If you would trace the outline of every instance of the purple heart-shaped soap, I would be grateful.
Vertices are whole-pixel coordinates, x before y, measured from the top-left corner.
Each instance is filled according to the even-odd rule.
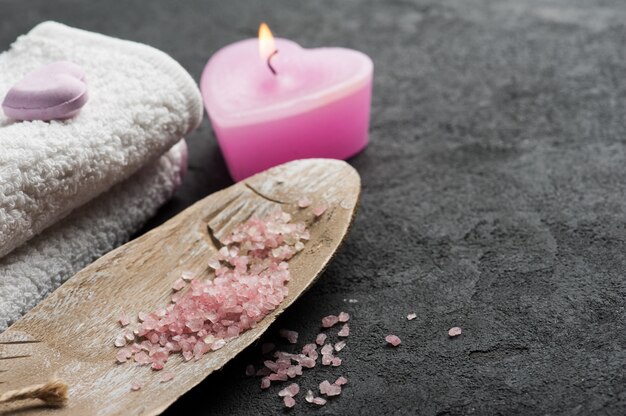
[[[60,61],[39,68],[29,73],[9,90],[4,99],[2,107],[6,116],[19,120],[41,120],[45,121],[70,118],[77,114],[87,101],[88,97],[85,74],[81,67],[73,63],[65,61]]]

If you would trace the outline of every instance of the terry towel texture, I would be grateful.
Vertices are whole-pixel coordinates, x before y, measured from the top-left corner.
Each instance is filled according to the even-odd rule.
[[[71,28],[54,22],[47,22],[39,25],[16,41],[8,52],[0,54],[0,97],[4,96],[10,87],[30,71],[42,65],[60,60],[74,61],[86,70],[90,98],[78,116],[66,121],[40,122],[15,122],[0,114],[0,257],[5,255],[68,214],[132,175],[142,167],[155,161],[179,140],[199,125],[202,117],[202,103],[199,91],[194,81],[182,67],[166,54],[148,46]]]
[[[0,333],[75,273],[105,253],[127,241],[156,211],[172,194],[181,181],[187,167],[187,150],[184,139],[160,159],[139,171],[126,181],[117,185],[91,202],[73,212],[63,220],[49,228],[0,260]]]

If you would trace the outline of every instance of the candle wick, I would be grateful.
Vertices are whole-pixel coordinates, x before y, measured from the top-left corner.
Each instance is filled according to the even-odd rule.
[[[271,54],[270,54],[267,60],[267,64],[272,74],[276,76],[277,74],[276,70],[274,68],[271,63],[271,59],[276,55],[278,54],[278,50],[276,50]]]

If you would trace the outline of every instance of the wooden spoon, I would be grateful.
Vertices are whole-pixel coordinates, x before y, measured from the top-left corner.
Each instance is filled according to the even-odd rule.
[[[20,409],[20,414],[99,415],[155,415],[163,411],[180,396],[218,369],[261,336],[279,314],[309,288],[324,269],[345,237],[353,219],[360,195],[360,177],[346,162],[326,159],[310,159],[288,163],[271,169],[203,199],[159,227],[109,253],[79,272],[0,336],[0,393],[43,382],[55,375],[68,382],[70,399],[67,407],[51,410],[34,401],[0,405],[0,414],[8,414]],[[288,284],[289,294],[280,306],[253,328],[197,361],[184,362],[179,354],[172,355],[165,368],[177,374],[172,382],[160,383],[160,373],[135,364],[116,365],[114,339],[121,332],[117,319],[122,313],[135,314],[141,311],[148,312],[168,304],[173,282],[185,271],[209,277],[207,263],[219,247],[219,241],[236,225],[253,215],[262,216],[279,206],[300,221],[312,218],[310,209],[298,209],[297,201],[306,194],[313,202],[328,203],[328,210],[309,225],[311,236],[304,249],[289,261],[292,278]],[[133,382],[145,383],[140,391],[130,392]]]

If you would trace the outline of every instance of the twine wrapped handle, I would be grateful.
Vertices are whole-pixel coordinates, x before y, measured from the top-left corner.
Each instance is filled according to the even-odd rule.
[[[68,386],[62,379],[53,379],[46,383],[28,386],[24,388],[10,391],[3,393],[0,397],[0,403],[5,403],[29,399],[40,399],[50,406],[59,407],[66,405],[68,400]]]

